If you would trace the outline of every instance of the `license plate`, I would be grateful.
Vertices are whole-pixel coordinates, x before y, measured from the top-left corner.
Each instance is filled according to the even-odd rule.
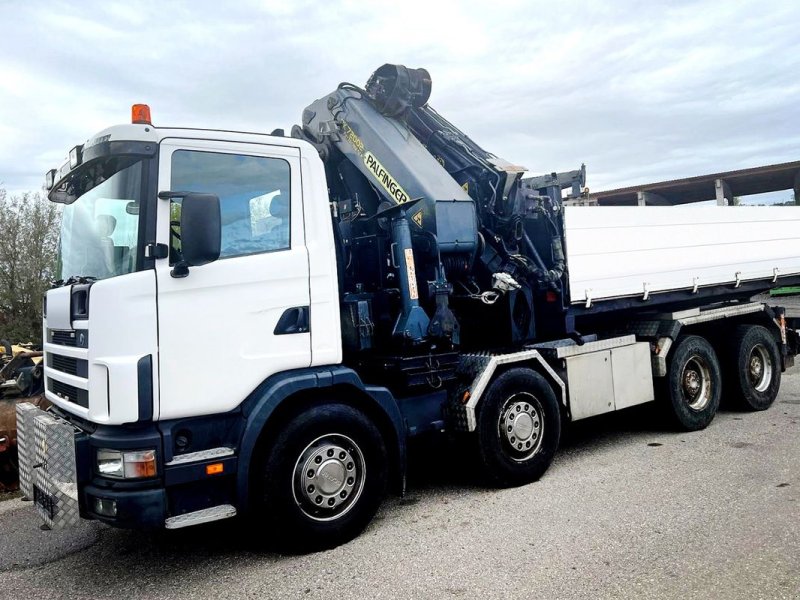
[[[48,515],[50,519],[54,518],[57,512],[57,497],[47,493],[34,484],[33,489],[34,492],[33,497],[34,503]]]

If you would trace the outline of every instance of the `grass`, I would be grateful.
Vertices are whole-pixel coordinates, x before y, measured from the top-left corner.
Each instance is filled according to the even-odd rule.
[[[792,287],[784,287],[776,288],[770,291],[770,296],[780,296],[787,295],[800,294],[800,286],[794,286]]]
[[[21,497],[21,492],[17,491],[7,492],[0,492],[0,502],[7,500],[10,500],[16,498]]]

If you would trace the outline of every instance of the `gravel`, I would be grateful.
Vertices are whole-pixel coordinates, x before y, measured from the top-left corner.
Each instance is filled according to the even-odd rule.
[[[540,482],[514,489],[494,490],[477,487],[468,459],[437,440],[417,445],[412,461],[410,490],[405,498],[389,498],[373,523],[360,538],[335,550],[304,556],[284,556],[250,550],[253,532],[231,521],[183,531],[150,533],[117,530],[95,524],[60,533],[40,531],[29,504],[16,499],[0,503],[0,598],[305,598],[631,598],[800,598],[800,374],[785,375],[782,392],[772,409],[761,413],[720,412],[707,431],[675,434],[659,425],[653,413],[644,407],[571,426],[552,467]]]

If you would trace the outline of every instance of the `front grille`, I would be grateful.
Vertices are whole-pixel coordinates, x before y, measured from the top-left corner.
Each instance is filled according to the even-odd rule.
[[[75,347],[76,345],[76,337],[74,331],[56,330],[50,330],[50,342],[54,344]]]
[[[78,359],[61,355],[49,354],[48,352],[48,366],[56,370],[73,375],[78,375]]]
[[[84,348],[88,348],[88,340],[89,334],[88,330],[83,329],[73,330],[62,330],[48,329],[47,334],[46,341],[53,344],[72,347]]]
[[[61,398],[88,409],[88,392],[52,378],[48,378],[48,389]]]
[[[78,395],[78,388],[54,379],[50,378],[49,383],[50,390],[57,395],[74,403],[77,403]]]
[[[47,366],[55,370],[85,378],[88,377],[88,362],[85,360],[51,353],[47,353]]]

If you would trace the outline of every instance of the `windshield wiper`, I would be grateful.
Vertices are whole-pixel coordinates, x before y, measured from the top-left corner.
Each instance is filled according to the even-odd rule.
[[[64,286],[68,285],[81,284],[92,283],[98,280],[98,278],[93,276],[74,275],[65,280],[59,280],[52,282],[52,287],[55,288]]]

